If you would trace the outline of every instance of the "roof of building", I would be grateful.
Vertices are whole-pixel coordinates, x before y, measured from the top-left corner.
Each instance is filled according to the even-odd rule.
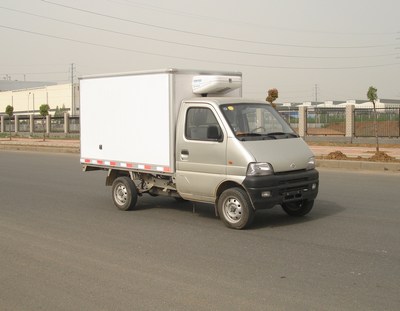
[[[50,82],[30,81],[20,81],[4,80],[0,80],[0,92],[4,91],[8,91],[25,89],[41,87],[53,85],[55,85],[58,83]]]

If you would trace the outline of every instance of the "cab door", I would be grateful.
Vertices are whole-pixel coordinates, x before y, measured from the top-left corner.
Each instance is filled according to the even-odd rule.
[[[204,103],[205,104],[183,104],[187,106],[181,112],[180,120],[177,130],[176,159],[176,180],[177,190],[183,198],[190,200],[194,200],[214,202],[216,194],[216,189],[221,182],[226,179],[226,156],[227,134],[215,109],[212,105]]]

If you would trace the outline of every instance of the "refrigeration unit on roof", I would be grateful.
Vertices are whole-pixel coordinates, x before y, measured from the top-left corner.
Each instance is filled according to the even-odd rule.
[[[198,76],[194,76],[192,82],[192,89],[194,94],[201,95],[213,94],[222,93],[226,93],[241,87],[241,77],[235,76],[210,75],[200,75]]]

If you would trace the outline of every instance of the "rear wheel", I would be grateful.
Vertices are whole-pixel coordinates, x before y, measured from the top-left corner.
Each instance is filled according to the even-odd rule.
[[[130,210],[134,208],[137,202],[137,193],[135,185],[129,177],[123,176],[118,178],[114,180],[112,187],[112,193],[113,201],[116,207],[121,210],[125,211]]]
[[[314,204],[314,200],[300,200],[302,201],[286,203],[282,203],[282,207],[285,212],[289,215],[291,216],[300,217],[305,215],[309,213],[312,209]]]
[[[248,226],[252,223],[254,216],[254,211],[251,203],[249,198],[247,194],[243,189],[239,188],[232,188],[224,191],[219,198],[217,205],[219,215],[221,219],[227,227],[237,229],[242,229]]]

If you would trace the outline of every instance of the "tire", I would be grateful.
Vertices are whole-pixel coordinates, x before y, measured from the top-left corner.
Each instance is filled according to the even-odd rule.
[[[300,217],[305,215],[309,213],[312,209],[314,204],[314,200],[302,200],[302,201],[286,203],[282,203],[282,207],[283,209],[288,215],[296,217]]]
[[[254,218],[254,211],[251,203],[249,198],[247,194],[243,189],[239,188],[231,188],[224,191],[219,197],[217,205],[218,211],[220,218],[227,227],[235,229],[243,229],[249,226],[252,222]]]
[[[114,180],[112,187],[112,195],[113,201],[116,207],[120,210],[125,211],[132,210],[135,206],[137,202],[137,197],[138,197],[135,185],[129,177],[123,176],[124,177],[119,177]]]

